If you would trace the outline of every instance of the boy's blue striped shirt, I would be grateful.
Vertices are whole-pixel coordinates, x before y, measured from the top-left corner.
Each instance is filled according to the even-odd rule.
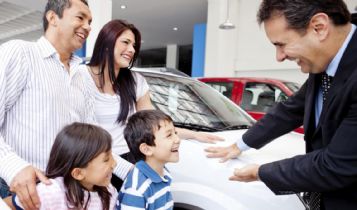
[[[172,179],[168,171],[164,168],[164,177],[162,177],[153,170],[147,163],[143,161],[139,161],[135,166],[135,167],[128,175],[119,193],[118,202],[116,209],[119,210],[135,210],[144,209],[148,210],[161,209],[159,210],[173,209],[173,201],[170,186]]]

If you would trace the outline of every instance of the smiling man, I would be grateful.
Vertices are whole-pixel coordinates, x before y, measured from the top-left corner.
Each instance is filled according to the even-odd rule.
[[[230,180],[250,182],[260,179],[276,194],[284,194],[306,192],[304,198],[310,209],[342,209],[347,210],[357,209],[357,111],[357,37],[356,26],[350,23],[350,14],[343,0],[263,0],[258,13],[258,22],[263,24],[267,37],[276,48],[276,57],[277,61],[291,60],[296,62],[304,73],[308,73],[309,77],[300,90],[286,101],[279,103],[239,139],[236,144],[224,148],[212,147],[207,149],[208,157],[220,157],[224,161],[238,156],[243,151],[251,147],[258,149],[280,136],[302,125],[305,130],[306,154],[288,159],[262,165],[249,165],[243,168],[235,170]]]
[[[11,191],[15,192],[26,209],[37,209],[40,205],[36,190],[36,178],[45,183],[50,184],[41,171],[45,170],[53,142],[57,133],[63,126],[76,121],[81,122],[94,122],[94,111],[87,107],[88,95],[83,80],[76,70],[81,60],[72,53],[76,50],[81,48],[90,31],[91,13],[85,0],[48,0],[43,18],[44,34],[37,42],[28,42],[17,40],[7,42],[0,46],[0,177],[4,179],[9,186]]]

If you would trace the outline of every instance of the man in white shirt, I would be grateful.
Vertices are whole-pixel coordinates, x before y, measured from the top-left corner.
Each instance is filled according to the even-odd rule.
[[[90,31],[91,13],[86,0],[48,0],[43,19],[45,35],[36,42],[28,42],[17,40],[8,42],[0,46],[0,177],[4,179],[9,186],[11,191],[15,192],[26,209],[38,209],[40,205],[36,190],[36,178],[47,184],[51,184],[41,171],[45,170],[47,164],[49,153],[57,132],[65,125],[75,121],[82,122],[94,122],[94,111],[87,103],[91,97],[87,92],[82,77],[76,71],[77,67],[82,61],[72,53],[77,49],[81,48]]]

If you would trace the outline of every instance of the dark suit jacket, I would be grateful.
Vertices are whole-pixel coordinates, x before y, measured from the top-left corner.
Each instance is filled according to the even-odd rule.
[[[243,135],[243,139],[246,144],[254,148],[260,148],[275,138],[292,130],[303,124],[305,129],[305,138],[307,154],[267,164],[261,166],[259,172],[260,179],[276,194],[283,194],[291,192],[322,192],[322,201],[326,209],[357,209],[357,32],[355,32],[342,57],[325,102],[317,127],[315,125],[315,98],[320,84],[319,75],[310,74],[300,91],[286,101],[277,105],[249,130]]]

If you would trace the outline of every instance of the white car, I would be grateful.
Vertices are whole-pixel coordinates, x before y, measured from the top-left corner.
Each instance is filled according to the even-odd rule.
[[[294,132],[283,136],[259,150],[252,149],[245,152],[237,159],[228,161],[221,164],[218,159],[210,159],[206,158],[205,148],[213,145],[190,140],[181,141],[180,152],[180,162],[166,165],[173,177],[172,191],[176,209],[194,210],[198,209],[211,210],[259,210],[264,209],[301,210],[305,208],[296,195],[275,196],[262,182],[243,183],[227,180],[233,173],[234,168],[242,167],[250,163],[256,163],[260,164],[290,157],[304,153],[304,143],[302,135]],[[151,100],[154,106],[168,114],[173,118],[175,126],[209,132],[224,137],[225,141],[215,145],[225,146],[233,143],[255,122],[248,114],[227,98],[206,84],[194,79],[173,74],[135,68],[133,70],[142,74],[146,79],[150,87]]]

